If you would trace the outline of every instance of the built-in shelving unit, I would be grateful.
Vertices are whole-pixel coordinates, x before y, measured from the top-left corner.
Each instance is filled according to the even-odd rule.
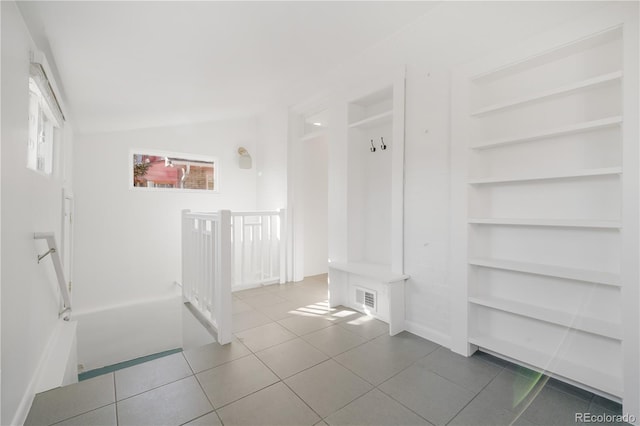
[[[604,369],[593,368],[548,352],[527,346],[515,344],[511,341],[499,339],[493,336],[480,334],[469,338],[469,342],[499,355],[508,354],[508,358],[524,363],[534,369],[574,381],[573,377],[590,377],[592,383],[598,385],[598,390],[610,395],[616,395],[622,388],[622,378],[613,373],[608,372]]]
[[[392,110],[388,110],[363,119],[350,124],[349,123],[349,128],[365,128],[377,126],[384,124],[389,124],[392,122],[393,112]]]
[[[484,107],[472,113],[471,116],[480,116],[485,114],[497,112],[505,109],[519,106],[528,103],[542,100],[556,96],[567,94],[575,91],[582,90],[598,86],[622,79],[622,71],[616,71],[607,74],[565,85],[560,87],[531,94],[505,102]]]
[[[618,175],[622,173],[621,167],[611,167],[607,168],[603,168],[574,171],[568,171],[551,174],[545,174],[525,176],[521,176],[499,177],[479,179],[470,180],[469,184],[477,185],[484,184],[491,184],[515,182],[519,182],[556,179],[564,179],[586,177],[595,176]]]
[[[556,277],[564,279],[580,281],[620,287],[620,278],[619,274],[585,269],[572,268],[568,267],[507,260],[502,260],[483,258],[473,258],[468,261],[470,265],[488,268],[507,270],[537,275]]]
[[[622,124],[622,116],[616,116],[596,120],[593,120],[567,125],[523,135],[493,140],[472,144],[470,148],[479,150],[534,141],[564,136],[606,128]]]
[[[551,323],[613,339],[621,339],[621,325],[600,319],[586,317],[582,316],[577,313],[566,312],[509,300],[492,297],[468,297],[469,302],[476,305],[498,310],[542,321]]]
[[[467,172],[453,178],[454,205],[464,212],[457,221],[465,231],[459,235],[464,244],[456,248],[466,287],[459,292],[467,295],[466,306],[457,313],[466,318],[460,329],[458,350],[464,352],[464,342],[619,398],[623,393],[623,342],[625,334],[621,313],[625,288],[623,269],[623,232],[626,226],[623,199],[628,170],[623,159],[623,128],[627,118],[623,110],[624,86],[623,27],[611,25],[600,31],[585,31],[556,45],[532,44],[528,52],[513,52],[521,57],[506,64],[501,56],[462,67],[454,73],[453,129],[454,133],[454,166]]]
[[[331,259],[329,264],[330,282],[330,302],[332,306],[342,304],[368,313],[388,323],[392,335],[404,330],[404,281],[409,278],[403,271],[403,242],[404,122],[404,71],[384,85],[366,91],[346,100],[346,169],[343,183],[346,188],[346,231],[341,242],[346,249],[345,258]],[[363,293],[370,305],[363,304]]]

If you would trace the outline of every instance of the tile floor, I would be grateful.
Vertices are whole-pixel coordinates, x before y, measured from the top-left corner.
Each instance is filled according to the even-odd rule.
[[[235,342],[223,347],[215,343],[158,359],[37,395],[27,420],[26,425],[275,425],[496,425],[575,425],[574,413],[619,414],[620,405],[554,380],[540,379],[536,374],[484,354],[465,359],[436,344],[405,332],[390,338],[386,324],[346,309],[328,309],[326,301],[326,276],[316,276],[295,284],[277,285],[235,293],[233,301]],[[526,391],[532,388],[539,392],[534,399]]]

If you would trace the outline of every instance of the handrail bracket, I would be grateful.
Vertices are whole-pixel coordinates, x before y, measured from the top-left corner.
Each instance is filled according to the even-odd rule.
[[[69,316],[63,316],[67,313],[70,313],[72,308],[67,306],[59,312],[58,317],[58,318],[65,317],[63,318],[65,321],[69,321]]]
[[[56,275],[58,285],[63,304],[62,303],[63,308],[59,313],[59,318],[64,316],[64,320],[69,320],[69,316],[68,314],[71,310],[70,283],[68,288],[64,275],[64,271],[60,256],[58,252],[54,233],[51,232],[47,233],[34,233],[34,239],[39,240],[46,240],[49,250],[42,255],[38,255],[38,265],[46,256],[51,255],[53,265]]]
[[[56,252],[56,249],[54,248],[50,248],[48,251],[41,255],[38,255],[38,264],[48,255]]]

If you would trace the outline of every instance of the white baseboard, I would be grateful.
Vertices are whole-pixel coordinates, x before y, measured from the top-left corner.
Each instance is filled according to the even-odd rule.
[[[442,346],[447,348],[451,348],[451,337],[446,334],[434,329],[420,325],[414,322],[405,320],[405,329],[410,332],[423,338],[429,340]]]
[[[250,283],[235,285],[232,288],[232,292],[240,291],[250,289],[258,288],[266,286],[274,285],[275,284],[279,284],[279,280],[273,280],[271,281],[255,283]]]
[[[18,406],[16,412],[12,421],[10,425],[24,425],[33,402],[35,395],[35,390],[37,382],[37,374],[34,374],[31,381],[28,386],[24,393]]]
[[[69,340],[67,335],[69,334],[67,329],[71,327],[75,334],[75,325],[61,319],[57,323],[47,343],[32,377],[22,397],[12,421],[11,425],[24,425],[36,394],[42,391],[42,385],[51,384],[50,375],[49,377],[52,359],[57,358],[58,349],[65,342]],[[56,386],[62,385],[62,382]]]

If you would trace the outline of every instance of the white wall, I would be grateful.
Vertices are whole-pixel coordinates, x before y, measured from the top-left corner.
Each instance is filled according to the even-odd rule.
[[[50,258],[38,265],[36,261],[37,253],[45,251],[44,245],[33,240],[34,231],[54,231],[59,244],[61,240],[61,225],[62,191],[65,176],[70,176],[70,171],[62,168],[69,167],[72,133],[68,125],[59,141],[55,153],[54,176],[46,177],[27,169],[28,104],[29,52],[34,46],[15,3],[2,1],[1,6],[2,103],[1,114],[2,127],[1,132],[1,201],[2,207],[1,240],[2,261],[1,282],[2,304],[1,309],[2,417],[0,422],[5,425],[23,421],[34,394],[37,380],[36,373],[58,320],[58,291]]]
[[[254,166],[257,171],[257,180],[256,201],[258,210],[275,210],[286,207],[287,203],[287,160],[288,124],[288,108],[280,106],[275,106],[258,117],[258,126],[259,140],[256,144],[256,148],[253,154]]]
[[[104,362],[112,363],[166,349],[166,345],[180,346],[179,330],[165,333],[161,327],[134,315],[128,317],[133,323],[120,322],[110,326],[108,336],[96,343],[91,337],[129,308],[123,307],[137,304],[148,312],[150,302],[157,301],[158,311],[166,300],[176,295],[175,281],[181,281],[180,216],[182,208],[196,211],[235,210],[253,210],[256,206],[256,169],[239,169],[237,148],[243,146],[251,153],[255,152],[257,125],[253,118],[223,122],[213,122],[163,128],[154,128],[120,132],[78,135],[74,153],[75,213],[75,249],[74,286],[75,317],[79,322],[79,362],[91,369]],[[213,156],[218,158],[220,193],[211,194],[137,190],[129,188],[129,154],[131,149],[144,149]],[[133,353],[120,342],[131,337],[132,333],[148,333],[157,338]],[[114,356],[97,358],[101,347],[106,348],[111,345],[122,346],[121,359],[116,359],[116,351],[109,351]],[[180,311],[172,309],[172,317],[180,321]],[[83,324],[85,318],[92,319]]]
[[[325,136],[320,136],[309,140],[300,141],[303,156],[302,161],[304,162],[303,183],[304,190],[302,194],[304,207],[304,276],[311,276],[326,273],[328,268],[327,255],[328,186],[328,144]]]

